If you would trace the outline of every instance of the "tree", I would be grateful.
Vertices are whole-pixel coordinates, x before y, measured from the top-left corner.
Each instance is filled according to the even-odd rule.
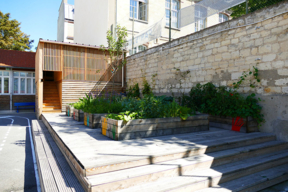
[[[107,32],[107,36],[106,36],[108,44],[108,48],[101,44],[101,48],[104,54],[105,58],[106,58],[108,52],[108,63],[110,63],[111,67],[113,82],[112,88],[112,92],[113,92],[115,79],[115,74],[116,74],[118,70],[122,69],[126,63],[125,56],[125,47],[127,43],[126,39],[128,35],[126,27],[122,27],[119,25],[117,25],[116,30],[116,34],[117,38],[115,40],[112,33],[109,29]]]
[[[282,1],[284,0],[248,0],[248,13],[250,13],[256,11],[256,10],[264,8]],[[230,11],[232,11],[231,17],[236,18],[237,18],[241,16],[246,14],[246,2],[243,3],[231,8]]]
[[[30,36],[23,33],[20,29],[20,23],[16,20],[10,20],[10,13],[3,14],[0,10],[0,48],[2,49],[15,50],[23,51],[32,49],[31,48],[31,44],[35,41],[29,39]]]

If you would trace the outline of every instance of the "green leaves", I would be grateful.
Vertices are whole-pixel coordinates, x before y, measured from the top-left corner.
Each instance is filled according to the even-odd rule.
[[[31,48],[31,43],[35,42],[34,41],[29,39],[30,36],[23,33],[20,29],[20,23],[16,20],[10,20],[10,15],[9,13],[5,14],[4,13],[0,11],[0,48],[2,49],[13,50],[17,50],[21,51],[30,50]]]
[[[253,93],[245,97],[234,90],[229,89],[226,87],[215,87],[212,83],[208,83],[204,85],[198,84],[192,88],[189,95],[190,97],[190,103],[188,106],[193,108],[201,112],[213,115],[226,116],[235,117],[239,116],[242,117],[246,117],[250,116],[258,121],[259,125],[265,121],[261,112],[262,107],[257,102],[262,100],[259,98],[255,99],[256,95],[257,94]]]

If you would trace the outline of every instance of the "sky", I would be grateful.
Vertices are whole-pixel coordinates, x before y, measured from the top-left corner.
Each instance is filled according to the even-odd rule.
[[[38,44],[40,38],[52,40],[57,40],[57,29],[58,11],[62,0],[0,0],[0,10],[5,14],[10,12],[10,18],[16,20],[21,23],[20,28],[21,26],[21,31],[25,33],[30,36],[30,40],[34,40],[33,46],[31,50],[35,52],[35,48]],[[74,0],[68,0],[68,4],[74,4]]]

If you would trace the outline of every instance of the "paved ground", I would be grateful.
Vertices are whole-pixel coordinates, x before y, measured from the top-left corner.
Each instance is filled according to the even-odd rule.
[[[37,190],[34,168],[32,154],[29,130],[30,129],[27,118],[28,118],[31,125],[31,120],[36,118],[35,113],[13,113],[15,114],[0,115],[0,192],[9,192],[13,191],[16,192],[20,191],[31,192],[36,192]]]

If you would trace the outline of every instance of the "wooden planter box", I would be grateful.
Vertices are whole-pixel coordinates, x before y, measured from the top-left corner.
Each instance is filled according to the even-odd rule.
[[[106,113],[100,114],[96,114],[86,113],[85,111],[84,116],[84,125],[85,125],[91,128],[101,128],[102,126],[101,122],[101,118],[102,116],[106,116],[107,115]]]
[[[67,105],[66,108],[66,115],[70,117],[73,117],[73,113],[74,107],[70,106],[71,105]]]
[[[84,112],[81,110],[73,109],[73,118],[74,120],[83,122],[84,120]]]
[[[213,116],[211,114],[209,117],[210,127],[220,128],[223,129],[232,130],[232,128],[233,118],[231,117]],[[243,118],[243,124],[241,128],[240,127],[240,132],[246,133],[257,132],[258,132],[258,124],[256,120],[255,120],[251,117],[246,117],[248,118]],[[235,120],[237,118],[234,118],[234,122]]]
[[[209,131],[209,124],[208,115],[203,114],[201,115],[197,115],[189,117],[184,121],[178,117],[174,118],[164,118],[144,119],[140,119],[132,120],[128,122],[124,123],[124,121],[120,120],[109,119],[105,117],[102,117],[102,134],[107,136],[114,140],[123,140],[143,138],[169,135],[189,133],[194,132],[205,131]]]

